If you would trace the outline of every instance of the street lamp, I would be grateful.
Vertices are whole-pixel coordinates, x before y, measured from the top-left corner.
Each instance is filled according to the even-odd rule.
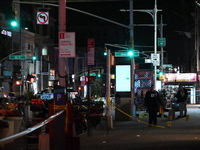
[[[131,11],[142,12],[144,12],[150,14],[152,16],[154,23],[154,54],[157,54],[157,12],[162,10],[158,10],[157,7],[157,0],[155,0],[155,5],[153,10],[141,9],[143,10],[133,10],[130,6],[130,10],[126,10],[122,9],[121,11],[130,11],[130,27],[129,26],[130,30],[130,43],[131,41],[131,37],[133,33],[133,24],[131,22],[132,17],[131,16],[132,16]],[[157,80],[156,76],[157,72],[156,73],[157,69],[157,65],[154,65],[154,79],[155,89],[157,89],[156,84],[156,80]],[[132,3],[130,0],[130,5],[131,7],[131,3]]]

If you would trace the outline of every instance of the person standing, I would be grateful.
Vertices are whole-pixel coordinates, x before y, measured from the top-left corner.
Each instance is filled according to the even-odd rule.
[[[174,96],[177,98],[177,102],[179,105],[179,109],[180,115],[177,117],[180,118],[186,117],[187,113],[187,103],[188,93],[186,89],[184,88],[183,87],[180,83],[179,85],[179,88],[177,94]],[[183,114],[184,111],[184,116]]]
[[[147,108],[147,110],[149,114],[149,126],[153,124],[153,125],[157,125],[157,112],[159,111],[159,107],[161,104],[161,99],[158,92],[153,88],[155,88],[154,85],[152,85],[150,90],[146,92],[145,99],[145,105]]]

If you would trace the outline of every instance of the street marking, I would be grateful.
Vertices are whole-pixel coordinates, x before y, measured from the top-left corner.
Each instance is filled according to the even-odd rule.
[[[189,115],[186,115],[186,120],[184,121],[189,121],[190,117]]]

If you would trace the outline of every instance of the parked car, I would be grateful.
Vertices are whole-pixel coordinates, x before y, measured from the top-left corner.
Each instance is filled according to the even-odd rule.
[[[7,109],[9,104],[10,104],[10,100],[6,97],[0,97],[0,109]]]

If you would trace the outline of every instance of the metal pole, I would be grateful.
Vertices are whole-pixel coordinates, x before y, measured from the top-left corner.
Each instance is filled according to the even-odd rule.
[[[195,45],[196,55],[197,61],[196,59],[197,64],[196,69],[197,67],[197,74],[199,71],[199,25],[198,27],[199,23],[198,24],[199,20],[199,14],[198,16],[199,11],[198,4],[198,0],[195,5]]]
[[[135,64],[134,57],[132,57],[131,60],[131,104],[130,108],[131,106],[130,111],[132,116],[134,117],[136,116],[134,108],[134,76]],[[133,0],[131,0],[129,1],[130,13],[129,15],[130,19],[130,47],[133,51],[134,49],[134,37],[133,22]]]
[[[161,67],[162,71],[164,71],[163,64],[163,60],[164,56],[163,51],[163,46],[161,46]],[[160,37],[163,38],[163,21],[162,16],[161,14],[161,18],[160,29]],[[162,89],[164,84],[162,81],[161,85],[161,89]]]
[[[111,56],[110,51],[110,49],[107,49],[107,76],[106,74],[107,80],[107,85],[106,83],[107,87],[106,86],[107,90],[106,89],[107,93],[106,102],[107,102],[106,113],[107,119],[108,127],[111,128],[113,127],[112,118],[110,111],[110,54]]]
[[[59,0],[59,31],[62,32],[66,32],[66,7],[65,9],[66,5],[66,0]],[[60,57],[59,60],[59,73],[61,76],[65,76],[66,70],[66,63],[65,58]],[[59,77],[59,85],[64,87],[66,86],[65,82],[65,78],[63,77]]]
[[[154,54],[157,54],[157,0],[155,0],[154,16]],[[155,64],[154,69],[154,84],[156,91],[157,89],[157,84],[156,86],[157,76],[157,67]]]
[[[161,18],[160,29],[160,37],[163,38],[163,23],[162,16],[161,14]],[[163,46],[161,46],[161,66],[163,69],[163,57],[164,59],[163,55],[164,57],[163,52]]]

